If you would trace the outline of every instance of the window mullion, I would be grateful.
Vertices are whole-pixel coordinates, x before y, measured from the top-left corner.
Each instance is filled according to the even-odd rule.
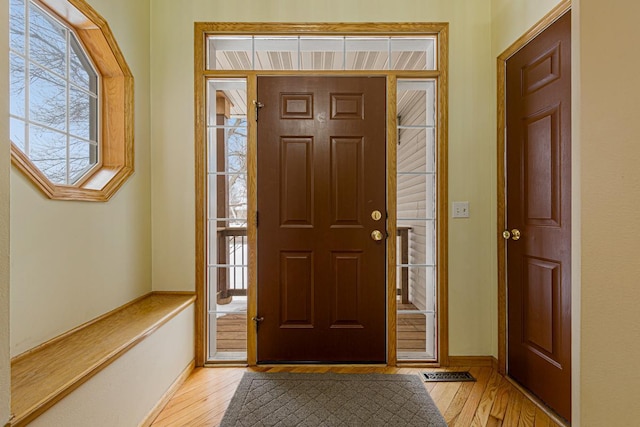
[[[24,145],[25,149],[25,155],[30,159],[30,134],[29,130],[30,116],[30,67],[30,12],[29,1],[25,1],[25,12],[24,10],[25,22],[24,28],[25,34],[25,44],[24,48],[25,62],[25,116],[24,135],[25,141]]]
[[[70,108],[71,104],[70,93],[70,64],[71,58],[70,52],[71,48],[70,43],[70,32],[67,28],[65,31],[66,41],[66,50],[65,54],[66,58],[66,74],[65,78],[66,100],[66,111],[65,115],[66,131],[66,183],[67,185],[71,184],[70,167],[70,115],[71,113]]]

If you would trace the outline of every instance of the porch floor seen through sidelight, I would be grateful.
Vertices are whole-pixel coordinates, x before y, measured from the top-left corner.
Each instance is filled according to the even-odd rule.
[[[246,342],[247,332],[247,321],[246,313],[242,312],[232,312],[223,314],[221,313],[217,319],[217,329],[216,333],[217,351],[223,353],[229,353],[246,352],[247,348]],[[398,313],[398,351],[403,352],[409,352],[424,351],[426,343],[425,335],[426,333],[426,319],[424,314],[417,312],[417,308],[412,304],[402,304],[398,303],[399,310],[416,310],[416,314]],[[240,306],[239,299],[246,301],[246,298],[233,297],[237,301],[232,301],[228,306],[230,312],[234,305]]]

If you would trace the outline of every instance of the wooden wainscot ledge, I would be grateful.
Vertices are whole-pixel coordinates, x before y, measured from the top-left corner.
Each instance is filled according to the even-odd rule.
[[[196,301],[194,293],[172,292],[151,292],[13,358],[11,362],[11,375],[12,411],[14,416],[8,425],[19,426],[28,424],[60,400],[107,366]]]

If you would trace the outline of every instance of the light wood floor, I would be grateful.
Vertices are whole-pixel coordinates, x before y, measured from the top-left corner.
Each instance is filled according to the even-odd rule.
[[[427,389],[447,422],[449,426],[464,427],[470,426],[539,427],[560,426],[552,420],[532,402],[496,371],[487,367],[475,367],[471,368],[459,367],[448,370],[469,370],[477,380],[476,382],[424,383]],[[153,423],[152,427],[181,427],[218,426],[244,372],[250,371],[273,372],[311,372],[416,374],[428,368],[341,367],[304,367],[217,368],[197,368],[168,403]]]

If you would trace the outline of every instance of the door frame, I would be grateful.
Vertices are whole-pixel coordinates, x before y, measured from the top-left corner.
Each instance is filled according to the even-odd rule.
[[[563,0],[502,53],[497,58],[497,187],[497,229],[498,293],[498,370],[502,375],[507,375],[507,346],[508,342],[507,323],[507,283],[506,242],[502,235],[502,231],[506,229],[506,102],[506,61],[562,16],[571,9],[571,0]]]
[[[257,75],[277,75],[386,76],[387,82],[387,196],[387,232],[389,236],[396,236],[397,154],[397,119],[396,114],[397,80],[407,78],[434,78],[437,82],[438,93],[437,138],[437,292],[437,363],[425,363],[426,365],[447,366],[449,358],[448,319],[448,41],[449,23],[209,23],[195,22],[194,28],[195,192],[195,287],[196,291],[195,316],[195,366],[204,366],[206,362],[207,306],[206,266],[207,240],[206,236],[207,208],[206,180],[207,174],[206,121],[206,80],[212,78],[245,78],[247,82],[247,102],[257,99]],[[208,70],[206,66],[206,38],[212,34],[229,35],[311,35],[410,36],[436,35],[438,44],[437,71],[374,70],[368,71],[326,71]],[[254,366],[257,360],[257,335],[251,319],[257,312],[257,231],[256,217],[257,203],[257,130],[254,108],[247,108],[248,128],[247,176],[248,188],[247,236],[249,249],[247,306],[247,365]],[[387,238],[387,366],[398,365],[397,354],[396,255],[396,238]]]

